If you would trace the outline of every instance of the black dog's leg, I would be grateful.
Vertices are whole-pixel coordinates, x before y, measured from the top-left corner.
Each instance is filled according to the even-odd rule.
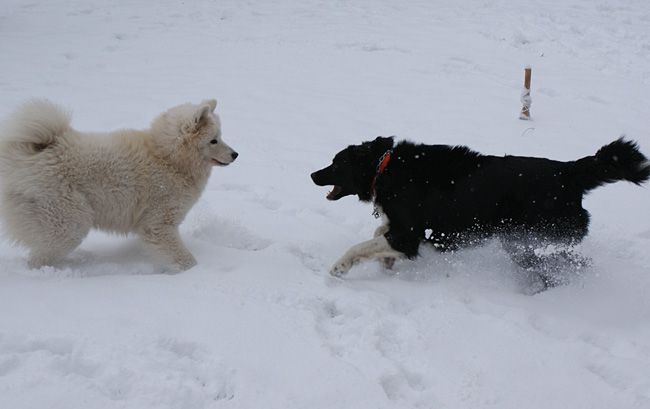
[[[334,276],[340,276],[346,274],[352,266],[362,261],[370,259],[400,258],[403,254],[391,247],[387,240],[384,236],[379,236],[370,240],[363,242],[351,247],[335,264],[330,270],[330,274]]]
[[[392,248],[404,254],[407,258],[411,259],[417,257],[421,238],[412,231],[405,231],[392,228],[384,235]]]
[[[550,254],[540,256],[540,261],[538,269],[540,275],[544,281],[547,287],[554,287],[560,285],[564,285],[568,284],[571,278],[577,276],[586,268],[591,264],[591,260],[569,249],[563,249]]]
[[[570,274],[576,274],[590,264],[589,258],[580,255],[568,249],[556,250],[548,253],[540,252],[536,253],[535,249],[544,249],[548,246],[554,244],[551,242],[541,242],[538,240],[517,240],[507,239],[502,241],[503,248],[507,251],[514,262],[526,271],[536,274],[539,278],[543,286],[543,288],[533,292],[539,292],[556,286],[568,284]],[[562,246],[566,246],[565,243],[555,245]]]
[[[389,223],[386,219],[383,224],[378,227],[374,232],[373,237],[377,237],[382,236],[389,231],[390,227],[389,228]],[[385,269],[391,270],[396,260],[394,257],[386,257],[379,260]]]
[[[502,238],[501,242],[504,249],[509,255],[512,261],[529,274],[533,274],[528,278],[531,280],[530,287],[525,291],[533,294],[542,292],[558,284],[545,270],[542,258],[535,253],[536,243],[531,243],[530,240],[522,239],[517,236],[515,237]]]

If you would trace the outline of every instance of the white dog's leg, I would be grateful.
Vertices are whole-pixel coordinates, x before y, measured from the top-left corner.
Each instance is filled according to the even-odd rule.
[[[11,214],[16,218],[12,221],[14,234],[30,249],[28,264],[29,268],[39,268],[45,266],[51,266],[59,262],[79,245],[89,232],[92,222],[89,209],[82,204],[83,199],[73,196],[70,200],[55,204],[47,201],[41,202],[24,200],[18,210],[12,210]]]
[[[171,260],[175,267],[182,271],[186,270],[196,265],[197,263],[194,257],[184,245],[180,237],[177,227],[173,226],[165,226],[164,228],[158,229],[149,229],[141,234],[142,239],[165,257]]]
[[[388,258],[393,259],[403,257],[402,253],[397,251],[392,248],[384,236],[382,235],[356,245],[350,248],[335,264],[330,271],[330,275],[339,276],[346,274],[352,266],[364,260],[371,259],[377,259]]]
[[[62,238],[62,240],[58,242],[54,240],[47,245],[30,249],[28,260],[28,267],[32,269],[37,269],[46,266],[52,266],[54,265],[63,259],[79,245],[85,235],[73,238]]]

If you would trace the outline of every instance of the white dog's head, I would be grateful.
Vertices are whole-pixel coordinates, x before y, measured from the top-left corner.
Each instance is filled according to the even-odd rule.
[[[227,166],[238,157],[238,153],[225,143],[222,138],[220,119],[214,111],[218,102],[214,99],[204,101],[197,105],[193,104],[185,104],[172,108],[155,119],[152,125],[152,130],[158,146],[171,157],[178,157],[184,160],[198,159],[207,164],[219,166]]]

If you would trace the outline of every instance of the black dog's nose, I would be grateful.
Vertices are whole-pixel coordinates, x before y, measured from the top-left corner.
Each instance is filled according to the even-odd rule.
[[[239,155],[237,152],[233,152],[231,155],[232,157],[233,162]]]
[[[313,182],[317,185],[322,186],[320,175],[320,171],[315,171],[310,175]]]

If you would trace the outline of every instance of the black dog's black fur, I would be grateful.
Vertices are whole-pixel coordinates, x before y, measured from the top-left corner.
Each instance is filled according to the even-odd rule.
[[[515,261],[524,266],[535,264],[531,259],[530,242],[542,243],[574,244],[580,242],[588,232],[589,214],[581,205],[584,194],[602,184],[625,180],[639,185],[650,178],[650,164],[634,142],[619,139],[601,148],[595,155],[569,162],[563,162],[540,158],[509,156],[502,157],[482,155],[463,146],[429,145],[401,142],[395,145],[392,138],[379,137],[373,141],[347,147],[335,156],[332,165],[311,174],[313,181],[319,186],[332,185],[336,186],[327,199],[336,200],[348,195],[357,195],[361,201],[373,201],[389,220],[389,229],[385,236],[392,248],[411,258],[415,257],[427,230],[427,240],[443,251],[479,243],[489,237],[499,237]],[[393,151],[387,166],[379,175],[376,167],[386,151]],[[373,181],[376,177],[376,192],[372,191]]]

